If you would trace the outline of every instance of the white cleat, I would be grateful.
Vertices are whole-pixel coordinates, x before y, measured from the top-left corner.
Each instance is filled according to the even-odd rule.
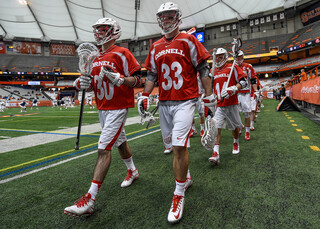
[[[93,213],[94,207],[94,203],[96,199],[92,199],[90,193],[87,193],[87,194],[76,201],[74,205],[67,207],[64,210],[64,214],[72,216],[75,216],[90,215]]]
[[[172,148],[167,148],[164,150],[164,154],[170,154],[172,152]]]
[[[215,150],[212,155],[209,159],[209,161],[213,166],[218,165],[220,164],[220,160],[219,153],[218,154]]]
[[[232,154],[238,154],[240,151],[240,147],[238,143],[233,143],[233,149]]]
[[[124,188],[130,186],[133,182],[135,180],[139,178],[139,174],[137,169],[133,171],[129,169],[130,170],[126,170],[128,171],[127,176],[123,182],[122,181],[121,187]]]
[[[172,223],[176,223],[179,222],[182,217],[184,205],[184,196],[174,195],[173,200],[172,198],[172,203],[168,216],[168,222]]]

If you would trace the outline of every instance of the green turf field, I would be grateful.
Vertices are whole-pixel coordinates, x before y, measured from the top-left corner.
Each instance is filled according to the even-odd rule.
[[[90,217],[74,218],[63,214],[63,210],[88,191],[97,155],[95,153],[100,130],[93,134],[81,136],[79,152],[74,150],[76,138],[72,138],[0,154],[0,188],[1,192],[0,211],[0,228],[172,228],[307,228],[320,228],[320,126],[298,112],[275,112],[277,102],[272,100],[264,100],[264,107],[258,115],[255,131],[251,132],[251,141],[245,143],[243,134],[240,140],[240,155],[232,155],[232,136],[230,131],[223,131],[220,151],[222,164],[213,168],[208,161],[211,153],[202,147],[198,135],[191,139],[190,158],[190,170],[194,182],[192,187],[187,190],[183,218],[179,224],[172,226],[166,221],[175,185],[172,168],[172,155],[163,155],[164,149],[158,123],[151,127],[150,132],[146,132],[145,127],[138,124],[127,126],[126,131],[140,177],[132,186],[122,190],[120,185],[126,175],[126,168],[117,151],[113,149],[111,166],[97,198],[94,214]],[[39,110],[28,110],[27,115],[17,116],[22,114],[18,108],[12,108],[0,114],[0,148],[3,147],[1,140],[9,138],[14,142],[16,137],[78,126],[79,107],[64,110],[48,107],[39,107]],[[86,107],[83,124],[91,124],[99,122],[97,112]],[[131,109],[129,117],[138,115],[136,109]],[[196,123],[199,129],[199,119]]]

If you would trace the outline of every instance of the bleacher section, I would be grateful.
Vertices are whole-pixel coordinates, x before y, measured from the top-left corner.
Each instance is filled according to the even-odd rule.
[[[298,46],[300,45],[317,39],[320,38],[319,28],[320,26],[320,21],[316,22],[315,22],[299,30],[290,37],[292,38],[289,38],[282,48],[282,49],[286,49],[294,46]]]
[[[267,37],[254,39],[246,40],[242,40],[242,46],[241,50],[243,50],[245,54],[246,55],[268,53],[270,52],[270,49],[277,47],[281,49],[286,42],[288,38],[288,34],[283,34],[285,35],[273,36]],[[229,51],[231,51],[232,47],[232,39],[230,36],[230,40],[229,42],[216,45],[212,45],[207,47],[206,46],[207,50],[212,51],[213,48],[217,48],[221,47]]]
[[[78,68],[78,58],[74,57],[59,57],[51,56],[49,57],[45,56],[23,55],[0,55],[1,61],[0,69],[3,71],[25,72],[53,72],[54,67],[58,67],[63,72],[77,72]]]
[[[34,100],[32,99],[38,98],[39,101],[43,101],[48,100],[40,91],[32,88],[27,88],[15,86],[6,86],[1,88],[0,89],[0,95],[3,97],[10,97],[14,100],[18,100],[22,98],[29,100]]]
[[[315,65],[316,65],[320,64],[320,55],[316,56],[306,58],[293,61],[284,64],[279,66],[277,70],[288,70],[296,68],[302,68],[306,66]]]

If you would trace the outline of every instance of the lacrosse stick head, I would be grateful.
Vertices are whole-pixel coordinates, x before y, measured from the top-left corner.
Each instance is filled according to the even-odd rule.
[[[84,43],[80,44],[76,51],[77,51],[79,58],[79,65],[80,73],[87,76],[91,74],[92,68],[92,64],[95,58],[98,57],[99,53],[99,52],[98,48],[94,45],[90,43]]]
[[[205,121],[205,129],[204,134],[201,139],[201,142],[204,148],[209,151],[212,151],[216,142],[217,138],[218,131],[217,124],[216,120],[213,118],[208,116]]]
[[[232,41],[233,46],[232,47],[232,51],[235,59],[237,57],[238,53],[239,52],[241,47],[242,47],[242,42],[241,38],[233,38],[233,43]]]

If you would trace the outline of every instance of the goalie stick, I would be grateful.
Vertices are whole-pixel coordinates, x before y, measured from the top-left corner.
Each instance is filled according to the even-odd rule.
[[[92,69],[92,64],[95,58],[99,55],[99,51],[97,47],[94,45],[90,43],[83,43],[78,47],[77,51],[79,58],[79,69],[81,74],[86,76],[90,76]],[[81,129],[83,113],[85,98],[86,91],[84,88],[82,91],[82,95],[81,102],[79,119],[76,142],[75,149],[75,150],[79,150],[79,146]]]

